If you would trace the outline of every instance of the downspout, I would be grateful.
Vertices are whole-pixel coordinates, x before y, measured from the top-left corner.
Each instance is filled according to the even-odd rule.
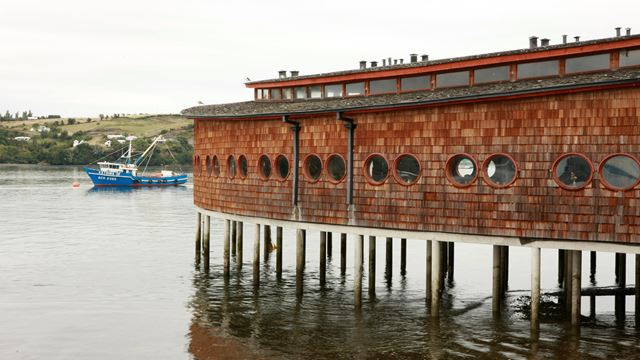
[[[348,130],[347,155],[347,204],[352,211],[353,201],[353,163],[354,141],[354,135],[357,124],[354,123],[354,119],[349,117],[344,116],[342,112],[337,112],[336,117],[337,119],[345,122],[345,126]]]
[[[289,120],[288,115],[282,115],[282,122],[292,125],[291,129],[293,133],[293,178],[292,201],[292,205],[294,209],[294,213],[297,214],[298,200],[299,167],[299,138],[300,124],[297,122]]]

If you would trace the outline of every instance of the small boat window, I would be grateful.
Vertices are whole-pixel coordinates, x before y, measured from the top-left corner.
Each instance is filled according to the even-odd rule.
[[[394,165],[394,176],[398,182],[404,185],[411,185],[417,182],[420,176],[420,172],[421,168],[418,159],[414,155],[408,154],[402,154],[395,160]]]
[[[592,178],[593,170],[590,160],[581,154],[572,153],[561,156],[554,162],[552,170],[553,177],[557,184],[561,187],[568,190],[578,190],[586,187]]]
[[[457,154],[450,158],[445,165],[446,176],[456,187],[464,187],[469,186],[474,182],[477,177],[477,165],[475,160],[468,154]]]
[[[261,155],[259,159],[259,165],[258,163],[259,173],[260,177],[264,180],[266,180],[270,178],[271,172],[271,159],[266,155]]]
[[[311,182],[315,182],[318,181],[321,175],[323,166],[321,160],[318,156],[314,154],[310,154],[305,158],[303,167],[306,178]]]
[[[383,155],[379,154],[372,154],[365,160],[364,167],[364,174],[367,181],[373,185],[379,185],[383,184],[386,180],[389,174],[389,165],[387,159]]]
[[[337,154],[333,154],[328,157],[326,164],[326,170],[329,177],[329,181],[333,183],[339,183],[344,179],[346,175],[346,171],[345,160],[341,155]]]
[[[637,159],[627,154],[614,154],[604,159],[601,164],[599,170],[604,186],[615,191],[624,191],[632,189],[640,182],[640,165]]]
[[[515,162],[511,157],[505,154],[494,154],[485,160],[483,166],[483,172],[484,178],[491,186],[503,188],[510,185],[516,180],[517,168]]]
[[[235,157],[232,155],[230,155],[227,160],[228,177],[232,180],[235,176],[236,170],[236,164]]]
[[[248,163],[247,159],[245,155],[240,155],[238,159],[239,171],[239,175],[241,179],[245,179],[247,177],[248,171]]]

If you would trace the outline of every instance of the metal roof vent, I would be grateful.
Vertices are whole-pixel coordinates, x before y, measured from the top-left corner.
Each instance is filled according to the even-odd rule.
[[[418,60],[417,61],[418,57],[418,54],[410,54],[410,62],[413,63],[417,62]]]
[[[541,39],[541,46],[544,47],[549,46],[550,42],[550,39],[546,38],[542,38],[544,39]]]
[[[382,66],[386,66],[386,59],[382,59]]]
[[[529,39],[529,48],[532,49],[537,48],[538,46],[538,41],[537,43],[538,37],[536,36],[531,36]]]
[[[377,61],[371,61],[370,63],[370,67],[373,68],[377,67]]]
[[[620,37],[621,35],[621,27],[616,27],[615,29],[616,33],[616,37]]]
[[[280,79],[285,78],[286,78],[286,70],[281,70],[278,72],[279,76]]]
[[[626,36],[630,36],[631,34],[631,28],[629,27],[627,28],[626,29]]]
[[[563,44],[567,44],[567,39],[568,35],[562,35],[563,40]]]
[[[575,42],[579,42],[580,40],[580,36],[574,36]]]
[[[428,61],[429,59],[429,55],[425,54],[424,54],[422,55],[421,56],[421,61]]]
[[[299,71],[290,71],[290,75],[291,77],[295,77],[299,76]]]
[[[366,66],[367,62],[365,61],[360,61],[359,64],[359,68],[362,69],[366,69]]]

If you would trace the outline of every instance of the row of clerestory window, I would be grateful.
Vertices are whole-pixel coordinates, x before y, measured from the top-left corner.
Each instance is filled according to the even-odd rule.
[[[481,171],[478,172],[478,162],[471,154],[459,153],[449,157],[445,164],[445,176],[455,187],[464,188],[473,185],[481,172],[483,180],[490,186],[496,188],[505,188],[514,184],[518,176],[518,167],[516,161],[507,153],[493,153],[482,162]],[[415,155],[407,153],[399,155],[391,163],[384,154],[374,153],[367,156],[363,164],[363,175],[368,183],[375,186],[385,184],[391,176],[401,185],[409,186],[417,183],[421,176],[422,168],[419,160]],[[640,161],[629,153],[615,153],[605,157],[600,163],[598,171],[601,181],[605,188],[615,191],[626,191],[635,188],[640,182]],[[553,163],[550,170],[554,181],[562,188],[568,190],[580,190],[589,185],[595,172],[593,164],[583,153],[568,153],[560,156]],[[313,183],[318,182],[324,175],[329,182],[336,184],[343,182],[346,177],[346,162],[342,155],[336,153],[328,155],[324,161],[316,154],[308,154],[303,161],[302,173],[307,181]],[[290,165],[288,157],[280,153],[273,158],[265,154],[259,156],[257,166],[259,178],[266,181],[273,178],[282,182],[290,176]],[[204,170],[199,156],[194,157],[195,174],[199,176],[217,177],[221,175],[220,161],[217,155],[207,155],[204,159]],[[246,155],[229,155],[226,160],[227,177],[231,179],[238,177],[244,180],[248,175],[248,161]]]

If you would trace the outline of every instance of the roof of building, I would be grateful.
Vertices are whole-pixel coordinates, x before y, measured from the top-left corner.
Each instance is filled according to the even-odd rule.
[[[207,105],[188,108],[182,111],[183,115],[193,118],[245,118],[323,113],[329,112],[363,110],[381,108],[418,106],[503,97],[540,94],[559,91],[568,91],[594,87],[624,85],[640,85],[640,68],[568,76],[531,80],[522,80],[515,82],[506,82],[466,87],[448,88],[396,94],[377,95],[323,99],[288,100],[274,101],[251,101],[214,105]]]
[[[384,66],[370,67],[363,69],[355,69],[292,77],[277,78],[246,82],[247,86],[271,83],[284,82],[295,80],[299,80],[319,78],[370,72],[377,72],[398,69],[404,69],[421,67],[472,60],[476,60],[495,57],[501,57],[511,55],[529,54],[539,52],[545,52],[558,49],[567,49],[577,47],[583,47],[587,46],[640,38],[640,34],[635,35],[631,35],[585,41],[571,42],[565,44],[561,44],[505,51],[488,53],[461,57],[440,59],[427,61],[409,62],[401,64]]]

